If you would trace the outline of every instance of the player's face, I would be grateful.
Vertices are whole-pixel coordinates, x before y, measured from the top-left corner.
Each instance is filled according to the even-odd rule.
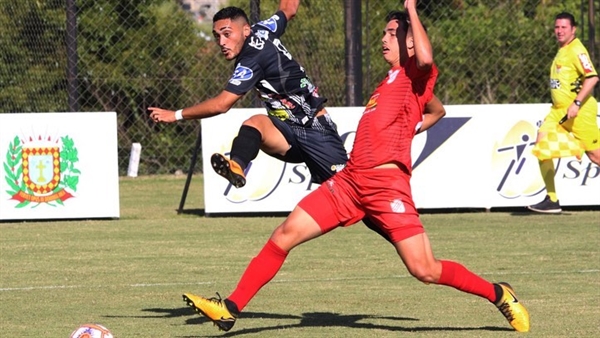
[[[554,29],[555,36],[560,46],[564,46],[570,42],[575,38],[576,27],[571,25],[570,20],[566,19],[556,19]]]
[[[391,65],[392,67],[400,64],[400,54],[398,40],[396,34],[398,26],[398,20],[390,20],[387,24],[383,32],[382,43],[382,50],[383,56],[387,63]]]
[[[233,60],[238,56],[242,49],[245,39],[250,33],[250,27],[244,20],[240,20],[222,19],[224,20],[219,20],[213,23],[213,35],[224,57],[228,60]]]

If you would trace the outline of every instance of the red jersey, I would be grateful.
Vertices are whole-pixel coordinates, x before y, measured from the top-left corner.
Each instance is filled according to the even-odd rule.
[[[412,169],[411,152],[412,141],[423,119],[423,113],[426,103],[432,99],[434,87],[438,72],[434,64],[430,70],[424,72],[418,69],[416,63],[416,59],[413,55],[407,62],[405,67],[397,66],[389,70],[387,76],[378,86],[370,98],[359,122],[353,148],[347,165],[348,169],[369,169],[387,163],[396,163],[409,175]]]
[[[417,95],[418,108],[422,116],[425,106],[433,97],[434,88],[438,75],[438,70],[434,63],[429,71],[425,71],[419,70],[416,63],[416,59],[413,55],[409,60],[406,67],[406,71],[408,76],[412,82],[413,93]]]

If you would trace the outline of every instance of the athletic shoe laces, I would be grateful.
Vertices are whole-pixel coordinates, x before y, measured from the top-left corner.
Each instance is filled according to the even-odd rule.
[[[498,308],[500,311],[509,321],[513,321],[514,319],[513,313],[512,312],[510,308],[510,304],[508,302],[504,301],[498,307]]]
[[[208,302],[209,301],[218,305],[226,307],[222,298],[218,292],[216,292],[217,297],[208,298]]]

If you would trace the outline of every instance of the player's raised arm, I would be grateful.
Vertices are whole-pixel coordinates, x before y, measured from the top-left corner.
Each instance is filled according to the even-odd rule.
[[[287,21],[291,20],[296,14],[300,4],[300,0],[280,0],[279,9],[281,11],[285,14]]]
[[[150,116],[153,121],[158,122],[171,123],[183,119],[199,119],[206,118],[224,113],[230,110],[231,108],[243,95],[235,94],[224,90],[218,95],[191,107],[175,111],[154,107],[150,107],[147,109],[151,111]]]
[[[413,36],[414,50],[418,68],[422,70],[428,70],[433,64],[433,54],[432,47],[426,32],[418,16],[416,5],[416,0],[405,0],[404,5],[409,16],[409,20],[412,33]]]

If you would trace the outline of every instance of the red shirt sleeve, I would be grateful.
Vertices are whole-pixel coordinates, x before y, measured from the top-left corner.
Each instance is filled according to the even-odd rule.
[[[406,72],[407,76],[411,79],[412,83],[413,92],[417,95],[419,103],[423,108],[433,97],[433,93],[438,74],[438,70],[435,64],[428,70],[422,70],[417,67],[416,58],[417,57],[413,56],[407,61]]]

